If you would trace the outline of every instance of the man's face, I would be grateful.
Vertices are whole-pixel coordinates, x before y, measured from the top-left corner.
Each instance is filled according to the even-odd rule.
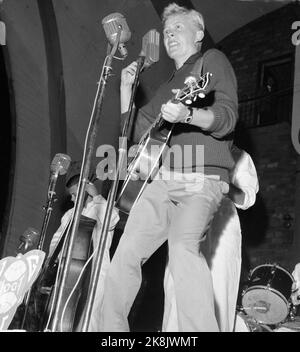
[[[76,197],[78,188],[78,184],[76,184],[74,185],[69,188],[68,187],[68,191],[71,196],[71,200],[74,204]]]
[[[191,20],[189,16],[183,14],[171,16],[166,20],[163,33],[164,37],[164,44],[169,57],[177,61],[183,62],[198,51],[197,45],[196,43],[200,32],[195,25]]]

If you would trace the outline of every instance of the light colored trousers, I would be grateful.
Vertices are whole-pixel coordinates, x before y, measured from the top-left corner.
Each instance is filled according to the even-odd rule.
[[[131,211],[123,234],[109,268],[104,287],[104,297],[102,310],[100,331],[129,331],[128,316],[132,305],[140,287],[142,278],[141,271],[141,266],[167,239],[169,247],[169,267],[173,277],[177,303],[178,325],[179,331],[219,331],[214,309],[214,298],[211,274],[205,258],[201,252],[201,243],[212,219],[217,210],[224,195],[228,190],[228,184],[218,180],[200,177],[195,174],[183,175],[181,180],[156,180],[148,184],[139,200]]]
[[[241,231],[239,219],[235,206],[230,199],[225,197],[222,202],[220,207],[212,222],[208,235],[202,247],[204,253],[211,271],[215,302],[215,310],[220,332],[233,332],[234,325],[239,285],[241,265]],[[177,316],[177,301],[174,284],[169,265],[167,265],[164,279],[165,301],[163,324],[163,332],[174,332],[179,331]]]

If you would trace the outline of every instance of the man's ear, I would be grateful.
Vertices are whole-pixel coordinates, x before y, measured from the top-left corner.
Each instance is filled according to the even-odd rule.
[[[200,30],[196,32],[196,40],[194,41],[198,42],[201,42],[203,40],[204,36],[204,31],[202,30]]]

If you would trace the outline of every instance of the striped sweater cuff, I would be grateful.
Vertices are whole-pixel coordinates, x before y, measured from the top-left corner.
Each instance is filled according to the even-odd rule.
[[[222,115],[225,113],[223,113],[221,108],[217,106],[210,106],[208,109],[212,111],[214,115],[214,120],[212,124],[209,129],[209,132],[213,132],[217,131],[217,132],[219,131],[222,120]]]

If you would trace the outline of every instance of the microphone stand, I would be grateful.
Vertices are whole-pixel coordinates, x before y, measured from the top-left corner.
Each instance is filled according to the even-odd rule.
[[[51,214],[52,214],[53,208],[53,204],[56,200],[56,194],[55,189],[59,172],[57,170],[50,178],[50,180],[48,190],[48,197],[46,206],[43,207],[46,211],[43,222],[42,227],[41,233],[37,247],[38,248],[36,249],[43,250],[45,238],[47,231]]]
[[[145,56],[140,56],[137,60],[137,70],[132,88],[132,92],[128,110],[129,112],[124,124],[120,141],[119,154],[117,168],[111,189],[107,201],[107,205],[104,217],[103,224],[101,231],[100,240],[97,247],[96,260],[91,276],[89,291],[86,306],[83,317],[82,331],[87,332],[91,316],[91,312],[94,302],[97,285],[105,250],[105,245],[107,240],[109,228],[112,212],[114,205],[120,178],[120,174],[123,169],[127,153],[127,140],[130,136],[129,126],[130,126],[134,116],[134,111],[133,106],[139,75],[143,67],[145,59]]]
[[[119,28],[116,40],[110,53],[107,54],[103,67],[97,90],[92,113],[86,136],[85,145],[79,181],[77,194],[75,202],[71,227],[68,234],[68,243],[66,247],[66,254],[60,279],[58,292],[54,300],[56,300],[55,308],[52,321],[50,325],[50,331],[58,331],[59,316],[62,303],[63,294],[70,266],[73,248],[75,243],[75,237],[77,233],[81,214],[83,208],[84,194],[90,171],[92,158],[95,145],[99,122],[103,103],[104,93],[108,78],[112,70],[112,59],[118,47],[120,39],[122,28]],[[109,52],[110,48],[109,42],[107,50]]]
[[[42,228],[37,247],[38,250],[43,250],[44,242],[48,227],[50,219],[53,209],[53,204],[56,200],[56,194],[55,189],[59,171],[58,173],[58,169],[55,173],[50,176],[49,184],[48,189],[48,197],[46,206],[43,206],[43,209],[47,211],[46,212],[43,221]],[[24,329],[25,324],[28,312],[29,304],[32,293],[32,286],[26,294],[24,300],[24,304],[25,306],[21,324],[20,329]]]

